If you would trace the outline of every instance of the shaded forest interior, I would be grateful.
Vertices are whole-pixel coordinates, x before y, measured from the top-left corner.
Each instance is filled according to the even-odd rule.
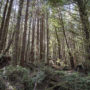
[[[90,90],[90,0],[0,0],[0,90]]]

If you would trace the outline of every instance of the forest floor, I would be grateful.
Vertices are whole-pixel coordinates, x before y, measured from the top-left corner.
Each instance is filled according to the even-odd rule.
[[[39,65],[41,66],[29,65],[29,67],[22,67],[20,66],[14,67],[10,65],[11,66],[8,66],[0,70],[0,90],[90,90],[90,73],[87,74],[89,75],[85,75],[85,74],[70,70],[68,71],[59,70],[55,70],[55,69],[49,66]]]

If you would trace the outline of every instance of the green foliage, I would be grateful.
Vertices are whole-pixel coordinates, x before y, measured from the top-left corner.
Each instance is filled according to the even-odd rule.
[[[86,0],[89,2],[87,4],[89,8],[90,6],[90,0]]]
[[[87,78],[87,77],[84,77],[80,75],[79,73],[71,73],[70,75],[67,75],[64,77],[64,80],[67,82],[67,81],[69,86],[67,86],[70,90],[90,90],[90,77]],[[69,87],[70,86],[70,87]]]
[[[54,26],[59,28],[60,26],[59,20],[55,18],[51,18],[50,21],[52,24]]]
[[[14,72],[20,72],[24,74],[25,75],[28,75],[29,73],[29,71],[27,69],[20,66],[14,67],[11,65],[9,66],[8,66],[5,68],[0,70],[2,72],[3,76],[7,76],[13,73]],[[26,76],[24,76],[24,77],[25,77]]]
[[[7,80],[12,83],[14,86],[16,86],[16,88],[18,88],[18,90],[24,90],[20,87],[20,85],[23,86],[25,85],[25,88],[28,88],[26,90],[32,90],[30,89],[32,86],[31,86],[32,84],[31,83],[30,77],[29,77],[30,73],[29,70],[20,66],[14,67],[10,65],[10,66],[7,67],[5,69],[0,70],[1,73],[0,73],[1,77],[3,77],[5,80]],[[19,87],[17,87],[17,83],[19,85]],[[17,90],[17,89],[16,90]]]
[[[0,90],[5,90],[5,85],[1,79],[0,80]]]
[[[49,0],[49,3],[50,5],[55,7],[64,5],[65,4],[67,0]]]
[[[45,80],[46,76],[45,72],[41,70],[42,71],[38,71],[35,75],[33,75],[31,79],[30,77],[29,87],[31,87],[27,90],[31,89],[29,90],[33,90],[33,89],[35,85],[35,82],[38,86],[38,84],[42,84],[43,80]]]
[[[40,71],[31,79],[33,83],[37,82],[38,84],[42,82],[45,78],[46,77],[45,72],[41,71]]]
[[[56,90],[90,90],[90,76],[87,76],[87,77],[82,74],[80,74],[76,72],[68,72],[60,71],[56,71],[54,75],[59,75],[60,77],[60,82],[56,84],[57,85],[50,87],[52,88],[47,90],[53,90],[53,89],[58,87],[58,89]]]
[[[24,85],[24,89],[27,90],[33,90],[34,86],[35,88],[35,83],[37,83],[37,85],[41,85],[45,80],[49,81],[47,80],[50,79],[52,80],[52,78],[59,77],[57,78],[61,81],[56,83],[55,82],[54,86],[51,87],[54,88],[59,87],[60,90],[63,90],[61,89],[66,90],[90,90],[90,72],[88,76],[85,76],[83,73],[81,74],[77,72],[67,71],[62,71],[56,70],[56,71],[50,67],[48,66],[44,66],[37,71],[33,72],[33,73],[31,76],[29,70],[20,66],[15,67],[11,66],[9,66],[5,69],[0,70],[0,73],[1,77],[8,79],[8,81],[13,82],[13,84],[15,87],[18,82],[19,84],[17,85],[22,85],[20,86]],[[5,86],[0,80],[0,88],[1,90],[5,90],[6,89],[1,89],[2,87],[6,87]],[[16,88],[16,90],[18,89],[19,90],[23,90],[23,89],[19,87],[20,88]],[[14,78],[14,81],[11,80]],[[52,90],[51,88],[50,90]],[[46,79],[47,78],[49,79]]]
[[[49,67],[44,67],[43,71],[44,71],[47,76],[49,76],[53,75],[55,71],[54,72],[54,68],[53,70],[52,68],[48,66]]]
[[[56,75],[65,76],[66,72],[64,71],[55,71],[55,73]]]
[[[60,60],[62,59],[57,58],[56,63],[61,65],[59,66],[62,68],[66,67],[66,68],[70,67],[68,65],[63,62],[65,61]]]

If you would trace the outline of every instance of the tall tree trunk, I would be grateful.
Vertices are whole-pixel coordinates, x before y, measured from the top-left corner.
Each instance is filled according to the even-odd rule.
[[[49,30],[48,17],[48,11],[47,13],[46,21],[47,31],[47,62],[49,65]]]
[[[57,45],[55,40],[53,47],[53,59],[57,60]],[[51,58],[50,57],[50,59],[51,59]]]
[[[89,66],[90,60],[90,24],[88,19],[88,15],[86,5],[86,0],[73,0],[76,1],[78,6],[81,20],[83,29],[84,42],[85,52],[85,59],[86,61],[85,62],[88,69],[90,70],[89,67],[90,69],[90,64]]]
[[[7,14],[3,28],[1,39],[0,51],[1,50],[3,50],[5,48],[6,44],[7,36],[9,24],[11,12],[13,3],[14,0],[10,0],[10,4],[9,5]]]
[[[43,50],[43,15],[41,16],[40,25],[40,59],[42,62],[44,53]]]
[[[26,39],[27,31],[27,27],[28,15],[29,3],[31,1],[27,0],[26,12],[25,19],[24,29],[23,36],[22,46],[21,50],[22,48],[21,52],[21,56],[20,65],[22,65],[23,67],[25,60],[25,56],[26,44]]]
[[[74,58],[70,50],[70,49],[67,39],[65,31],[64,23],[63,20],[62,13],[60,11],[59,18],[59,19],[61,23],[63,31],[63,36],[64,34],[66,44],[68,49],[68,52],[70,59],[71,68],[74,69],[75,67],[74,62]]]
[[[20,28],[20,24],[22,12],[23,4],[24,0],[19,0],[19,7],[17,21],[15,31],[14,43],[13,50],[13,65],[17,65],[18,58],[18,54],[19,50],[18,52],[19,46],[18,48],[19,44],[19,36]]]
[[[2,56],[6,54],[9,50],[14,38],[15,32],[16,31],[14,31],[9,41],[7,46],[4,50],[2,54]]]
[[[9,1],[10,0],[7,0],[5,5],[3,15],[1,24],[0,31],[0,41],[1,39],[2,31],[4,26],[5,18],[6,14]]]
[[[7,9],[9,1],[10,0],[7,0],[6,2],[6,6],[5,4],[3,15],[1,24],[0,31],[0,47],[1,45],[1,40],[3,29],[5,21]],[[1,53],[1,49],[0,51]]]
[[[40,25],[38,24],[40,24],[40,20],[38,16],[37,18],[37,47],[36,45],[37,49],[36,55],[37,57],[37,61],[39,61],[39,56],[40,58],[39,53],[39,44],[40,38],[39,40],[40,32],[39,34],[40,29]]]
[[[14,13],[14,17],[12,18],[12,27],[11,28],[12,31],[10,32],[9,38],[8,38],[8,42],[5,49],[3,50],[2,57],[3,55],[6,55],[7,52],[8,52],[13,42],[14,39],[15,31],[14,28],[15,28],[14,21],[16,16],[16,13]],[[12,29],[13,29],[13,30]],[[14,30],[14,31],[13,30]]]
[[[56,39],[57,39],[58,47],[58,52],[59,56],[58,54],[59,58],[60,59],[62,59],[61,52],[61,50],[60,39],[59,39],[56,27],[55,27]]]
[[[3,0],[1,0],[0,3],[0,12],[1,14],[1,9],[3,4]]]
[[[45,15],[43,15],[43,59],[45,63],[46,54],[45,56],[45,52],[46,46],[45,48],[46,45],[46,40],[45,42],[46,38],[45,25]]]
[[[31,34],[31,18],[30,16],[29,26],[28,39],[26,50],[25,60],[29,61],[30,57],[29,53],[30,55],[30,47],[31,43],[30,45],[31,36],[30,38]]]
[[[33,22],[32,27],[32,40],[31,51],[31,55],[30,60],[33,64],[34,60],[34,48],[35,44],[34,46],[35,36],[35,17],[33,17],[33,21],[31,22]]]

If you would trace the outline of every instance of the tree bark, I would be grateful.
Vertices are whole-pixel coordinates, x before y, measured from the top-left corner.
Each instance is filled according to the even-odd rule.
[[[62,59],[61,52],[61,50],[60,39],[59,39],[56,27],[55,27],[56,39],[57,39],[58,47],[58,53],[59,59]]]
[[[3,15],[1,24],[0,31],[0,49],[1,47],[1,45],[2,41],[1,43],[2,34],[4,26],[6,15],[8,5],[9,1],[10,0],[7,0],[6,2],[6,6],[5,4]],[[1,53],[1,49],[0,50]]]
[[[19,52],[18,54],[19,50],[18,52],[19,49],[19,39],[20,27],[20,23],[21,19],[22,11],[24,0],[19,0],[19,7],[17,21],[15,31],[14,43],[13,48],[13,65],[17,65],[18,57]]]
[[[30,38],[31,34],[31,18],[30,16],[29,26],[28,39],[26,50],[25,60],[29,61],[30,57],[30,54],[29,56],[30,53],[30,49],[31,51],[30,47],[31,43],[30,45],[31,36]]]
[[[64,22],[63,23],[62,13],[60,11],[59,18],[59,19],[61,23],[63,31],[63,33],[65,40],[68,50],[68,52],[70,59],[70,64],[72,69],[76,68],[75,67],[74,62],[74,58],[70,50],[70,49],[67,39],[65,31]]]
[[[40,20],[38,16],[37,18],[37,46],[36,44],[37,50],[36,54],[38,63],[39,61],[39,57],[40,59],[39,53],[40,55],[39,51],[39,47],[40,37],[39,39],[40,33],[39,34],[40,29],[40,25],[38,24],[40,24]]]
[[[43,54],[44,56],[43,47],[43,15],[41,16],[40,25],[40,60],[43,61]]]
[[[3,28],[1,39],[1,46],[0,50],[3,50],[5,48],[6,44],[7,37],[9,24],[11,12],[13,3],[14,0],[10,0],[10,4],[9,5],[7,14]]]
[[[30,60],[33,64],[34,60],[34,48],[35,44],[34,46],[35,38],[35,17],[33,17],[33,21],[31,22],[33,22],[32,27],[32,40],[31,51],[31,55]]]
[[[9,50],[14,38],[15,32],[16,31],[14,31],[11,38],[10,39],[7,46],[3,52],[2,55],[5,55]]]
[[[26,12],[25,19],[24,30],[23,35],[22,46],[21,50],[22,48],[21,52],[21,56],[20,65],[23,66],[24,66],[25,58],[26,46],[26,39],[27,31],[27,27],[28,15],[29,3],[31,1],[27,0]]]
[[[3,15],[1,24],[0,31],[0,39],[1,41],[2,30],[4,25],[5,19],[6,14],[9,1],[10,0],[7,0],[6,2],[6,6],[5,4]]]
[[[48,17],[48,11],[47,13],[46,21],[47,31],[47,62],[49,65],[49,30]]]
[[[85,62],[88,69],[90,70],[90,64],[89,66],[90,60],[90,24],[88,19],[88,15],[86,5],[86,0],[73,0],[76,1],[79,9],[79,12],[80,16],[83,29],[82,28],[84,40],[85,56]]]

